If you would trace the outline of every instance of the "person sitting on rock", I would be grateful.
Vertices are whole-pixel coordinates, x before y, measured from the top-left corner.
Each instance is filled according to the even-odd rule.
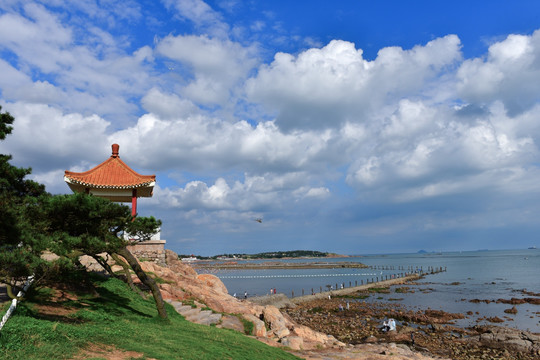
[[[384,320],[383,325],[380,330],[383,332],[385,332],[389,331],[390,328],[389,323],[388,321]]]

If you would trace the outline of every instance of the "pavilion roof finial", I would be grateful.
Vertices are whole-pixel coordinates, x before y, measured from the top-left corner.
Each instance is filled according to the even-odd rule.
[[[111,157],[115,158],[119,157],[119,145],[117,144],[112,144],[112,153]]]

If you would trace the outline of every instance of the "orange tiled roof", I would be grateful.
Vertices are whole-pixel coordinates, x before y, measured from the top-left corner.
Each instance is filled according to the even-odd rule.
[[[85,187],[94,188],[123,189],[136,188],[154,186],[156,175],[142,175],[137,173],[121,160],[118,154],[119,145],[113,144],[113,151],[111,157],[99,165],[88,171],[79,173],[65,170],[65,177],[66,182],[78,184]]]

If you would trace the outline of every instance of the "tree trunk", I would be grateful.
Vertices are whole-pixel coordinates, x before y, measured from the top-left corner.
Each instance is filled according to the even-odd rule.
[[[89,256],[93,257],[92,258],[108,272],[110,276],[115,277],[117,277],[112,270],[112,269],[109,264],[108,264],[106,259],[103,259],[100,255],[94,254]]]
[[[151,289],[156,305],[157,310],[160,317],[164,319],[168,319],[160,290],[155,281],[144,272],[137,260],[131,253],[128,249],[124,247],[118,250],[117,253],[126,259],[126,260],[143,284],[147,285]]]
[[[129,271],[130,269],[129,265],[120,258],[121,257],[114,253],[110,253],[111,257],[115,260],[115,262],[123,268],[127,283],[132,290],[146,299],[146,294],[143,293],[133,282],[131,275]]]

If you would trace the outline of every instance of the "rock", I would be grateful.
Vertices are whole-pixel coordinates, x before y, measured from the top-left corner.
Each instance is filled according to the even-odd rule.
[[[244,331],[244,326],[243,324],[237,316],[227,315],[222,318],[221,324],[220,324],[215,327],[221,328],[225,328],[234,330],[243,333]]]
[[[290,334],[290,331],[287,326],[287,322],[282,313],[275,306],[269,305],[264,307],[263,313],[264,317],[264,320],[269,326],[277,338],[278,337],[280,339]]]
[[[220,292],[224,294],[228,293],[227,289],[223,283],[219,278],[214,275],[210,274],[201,274],[197,276],[197,279],[201,281],[207,286],[218,292]]]
[[[496,317],[488,317],[486,320],[490,322],[496,323],[500,323],[504,322],[504,320],[499,318],[500,317],[494,316]]]
[[[244,314],[243,316],[246,320],[251,322],[254,326],[252,335],[259,337],[266,337],[267,335],[266,326],[265,328],[265,323],[257,317],[251,314]]]
[[[522,331],[515,329],[490,325],[481,327],[477,326],[474,329],[480,332],[479,341],[484,344],[492,347],[505,349],[506,348],[512,348],[521,351],[532,353],[540,349],[540,335],[536,335],[529,332]]]
[[[303,347],[303,340],[301,337],[297,336],[288,336],[281,339],[281,341],[282,345],[290,348],[294,350],[301,350]]]
[[[513,306],[513,307],[509,309],[505,309],[504,312],[506,313],[513,314],[517,314],[518,312],[517,308],[515,307],[517,306]]]
[[[364,342],[369,343],[377,343],[378,341],[378,339],[374,336],[370,336],[364,340],[366,341]]]

